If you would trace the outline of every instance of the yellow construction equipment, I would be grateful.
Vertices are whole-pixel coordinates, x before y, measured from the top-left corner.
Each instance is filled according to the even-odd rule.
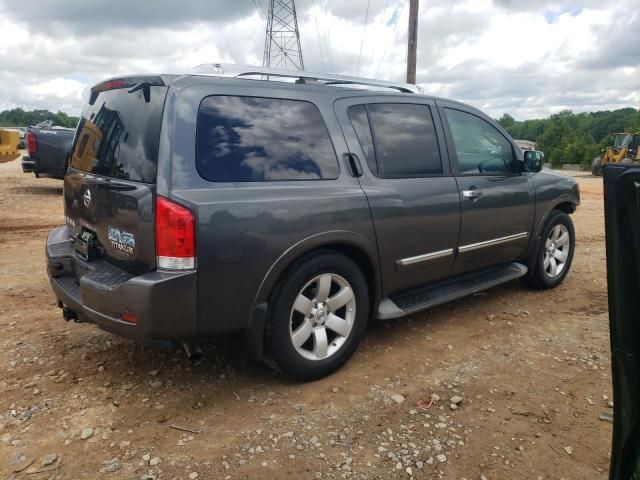
[[[8,162],[19,158],[21,154],[18,148],[20,141],[20,134],[16,131],[6,130],[0,129],[0,163]]]
[[[73,152],[72,163],[82,170],[87,171],[91,171],[92,163],[98,156],[98,152],[103,136],[102,132],[93,121],[85,119],[80,120],[81,129],[78,135],[77,147]],[[96,118],[99,118],[101,112],[99,112]]]
[[[613,145],[608,147],[605,152],[604,156],[598,156],[594,158],[591,168],[593,175],[597,176],[602,175],[602,167],[604,163],[623,163],[640,162],[640,132],[634,133],[616,133],[613,137]]]

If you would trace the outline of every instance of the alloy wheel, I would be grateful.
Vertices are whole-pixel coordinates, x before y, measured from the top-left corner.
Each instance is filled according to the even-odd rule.
[[[323,360],[332,356],[342,347],[352,331],[356,314],[356,299],[353,289],[347,280],[341,276],[334,273],[323,273],[310,280],[300,291],[294,301],[290,315],[289,328],[291,341],[296,351],[303,357],[309,360]]]
[[[564,270],[569,256],[570,244],[570,234],[566,226],[562,224],[556,224],[551,230],[545,242],[545,246],[543,263],[543,267],[546,275],[551,278],[557,278]]]

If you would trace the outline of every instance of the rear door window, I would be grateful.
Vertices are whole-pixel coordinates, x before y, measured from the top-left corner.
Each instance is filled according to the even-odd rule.
[[[196,166],[201,176],[209,181],[224,182],[249,182],[260,181],[336,179],[339,173],[337,158],[327,128],[317,107],[310,102],[286,99],[235,96],[209,96],[202,101],[198,114],[197,133]]]
[[[127,89],[117,89],[101,92],[93,104],[88,104],[81,116],[76,132],[71,158],[70,167],[98,175],[155,184],[160,130],[167,87],[153,86],[150,89],[149,102],[145,100],[143,92],[129,93]]]
[[[432,114],[429,105],[411,104],[372,103],[365,105],[357,105],[349,108],[349,116],[368,163],[380,177],[413,177],[437,175],[442,174],[443,168]]]

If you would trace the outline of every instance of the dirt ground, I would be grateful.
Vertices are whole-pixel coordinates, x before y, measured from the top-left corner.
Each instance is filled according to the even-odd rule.
[[[206,349],[204,361],[194,366],[181,351],[144,347],[101,331],[92,325],[65,323],[47,283],[43,248],[48,229],[63,223],[62,183],[21,173],[19,160],[0,166],[0,478],[35,479],[121,478],[126,479],[370,478],[481,479],[605,479],[609,468],[611,424],[598,418],[604,412],[612,412],[601,180],[581,175],[582,204],[573,216],[578,240],[572,271],[562,286],[552,291],[531,291],[516,282],[404,319],[371,325],[365,342],[344,368],[328,378],[307,384],[294,383],[243,356],[240,339],[223,339]],[[417,408],[417,403],[436,398],[430,409]],[[450,406],[453,396],[462,397],[455,410]],[[391,395],[401,395],[406,399],[398,404]]]

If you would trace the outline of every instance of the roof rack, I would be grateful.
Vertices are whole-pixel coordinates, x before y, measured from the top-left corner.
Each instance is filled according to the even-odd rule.
[[[419,86],[408,84],[384,81],[366,78],[327,74],[303,71],[258,67],[232,64],[216,63],[198,65],[193,69],[192,74],[197,75],[205,75],[238,78],[253,76],[269,77],[288,78],[295,79],[295,83],[307,83],[322,82],[326,85],[354,85],[395,89],[404,93],[423,93]]]

